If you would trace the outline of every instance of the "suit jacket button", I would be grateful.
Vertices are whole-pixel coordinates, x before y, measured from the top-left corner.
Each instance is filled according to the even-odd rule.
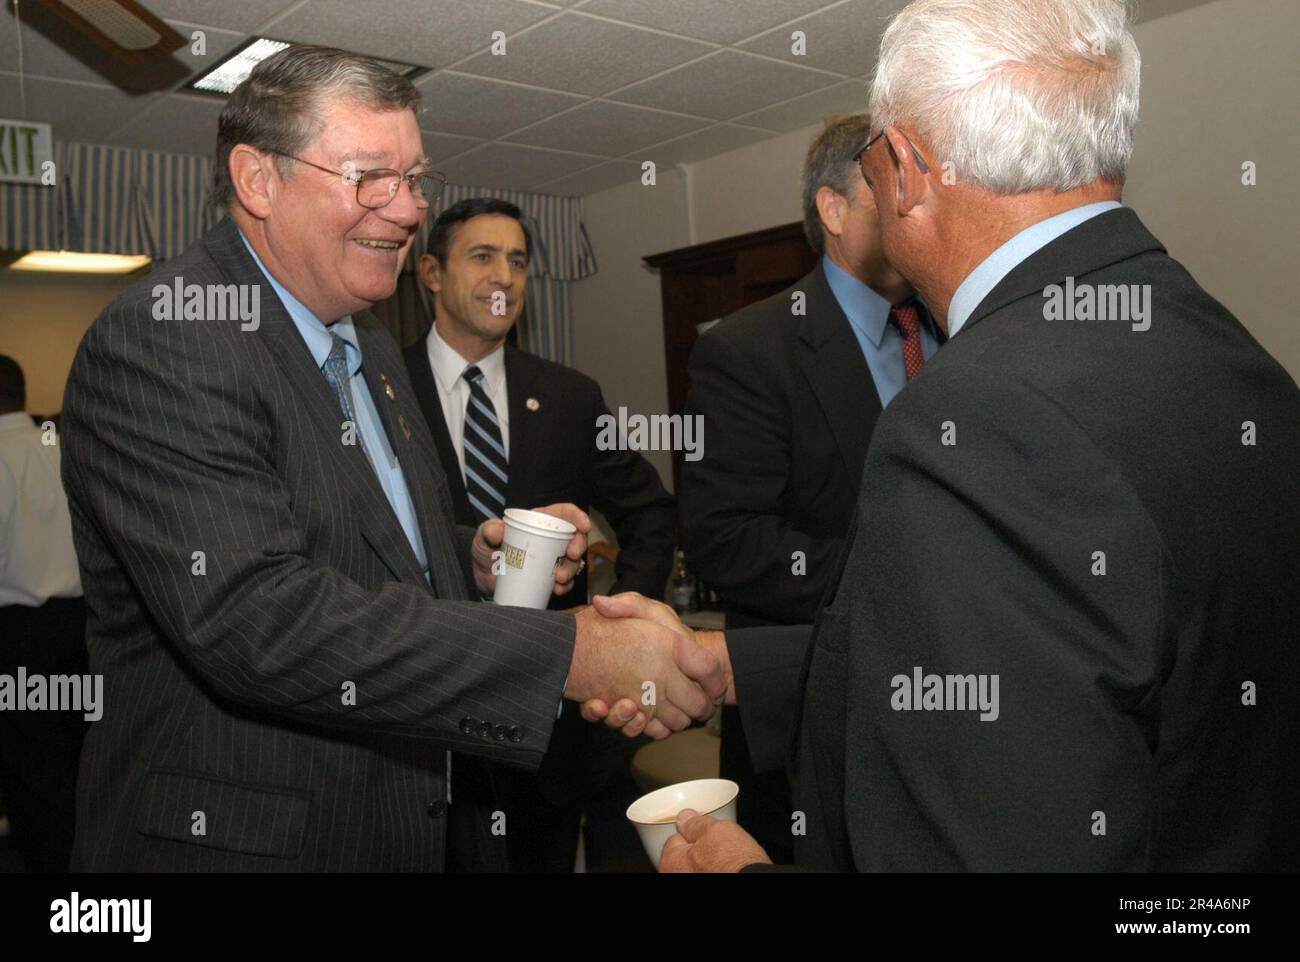
[[[447,812],[447,803],[443,800],[438,800],[429,804],[427,808],[428,815],[432,818],[441,818],[445,816]]]
[[[495,727],[493,733],[493,737],[498,741],[502,741],[506,739],[508,732],[507,726],[500,724]]]
[[[459,725],[460,731],[464,734],[468,735],[473,733],[475,729],[475,719],[468,716],[461,718]]]
[[[509,727],[508,737],[511,742],[517,743],[523,740],[523,731],[518,725]]]
[[[486,721],[482,721],[478,727],[478,734],[483,737],[490,737],[492,730],[492,725]]]

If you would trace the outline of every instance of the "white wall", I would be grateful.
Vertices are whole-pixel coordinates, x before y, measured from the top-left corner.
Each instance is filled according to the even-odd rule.
[[[690,245],[684,184],[679,171],[659,172],[656,186],[644,186],[638,181],[586,197],[582,215],[599,262],[597,274],[575,284],[573,303],[575,331],[575,366],[599,380],[607,403],[614,413],[623,405],[630,413],[653,414],[668,410],[659,276],[641,263],[645,255]],[[671,490],[672,482],[671,457],[668,452],[644,452]]]
[[[1125,200],[1209,292],[1230,308],[1296,379],[1300,381],[1300,330],[1292,290],[1300,263],[1300,118],[1294,99],[1300,94],[1300,60],[1293,48],[1300,31],[1300,3],[1295,0],[1219,0],[1135,27],[1143,57],[1142,116]],[[610,403],[647,413],[668,410],[658,281],[640,262],[645,255],[800,220],[799,174],[804,150],[821,122],[812,117],[807,127],[691,165],[689,199],[678,173],[662,176],[654,189],[634,183],[591,195],[584,200],[584,215],[599,261],[600,272],[575,286],[576,365],[602,383]],[[1249,159],[1258,165],[1258,187],[1241,186],[1241,164]],[[670,484],[669,460],[652,459]]]

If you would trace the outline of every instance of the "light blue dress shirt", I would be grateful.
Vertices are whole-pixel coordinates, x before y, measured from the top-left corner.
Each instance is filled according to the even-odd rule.
[[[346,316],[327,326],[270,274],[241,232],[240,236],[253,259],[284,305],[319,369],[323,367],[332,347],[331,333],[345,340],[357,431],[378,481],[400,524],[428,581],[430,576],[426,550],[419,529],[415,508],[398,459],[391,447],[361,369],[363,358],[351,316]]]
[[[889,323],[891,304],[867,285],[838,266],[828,256],[823,256],[822,263],[825,275],[833,294],[849,321],[860,346],[878,392],[882,407],[886,406],[907,383],[901,334],[895,326]],[[938,349],[939,345],[923,310],[920,338],[924,357],[928,361]]]
[[[1105,201],[1079,207],[1048,218],[1019,232],[991,254],[967,276],[954,294],[948,310],[948,337],[955,336],[968,320],[973,312],[1002,279],[1032,255],[1066,232],[1101,213],[1122,207],[1119,202]]]

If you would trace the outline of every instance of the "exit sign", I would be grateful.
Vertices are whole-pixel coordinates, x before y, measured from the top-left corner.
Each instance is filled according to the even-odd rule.
[[[56,180],[54,174],[51,126],[46,124],[14,120],[0,119],[0,181],[55,184]]]

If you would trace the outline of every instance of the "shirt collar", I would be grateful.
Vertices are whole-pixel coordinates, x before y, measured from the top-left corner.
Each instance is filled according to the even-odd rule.
[[[431,329],[426,340],[428,355],[435,378],[444,394],[451,394],[470,363],[442,339],[435,324]],[[504,382],[504,344],[475,363],[483,373],[487,392],[493,398],[498,397]]]
[[[853,327],[876,347],[880,347],[890,315],[891,304],[869,286],[837,265],[827,256],[823,254],[822,263],[824,272],[833,294]]]
[[[327,326],[308,308],[303,304],[269,272],[241,230],[239,235],[260,271],[265,276],[289,314],[318,367],[323,368],[332,348],[332,335],[337,335],[345,341],[350,375],[355,376],[361,367],[362,355],[354,325],[351,316],[346,316]]]
[[[1049,243],[1086,220],[1122,205],[1115,201],[1104,201],[1078,207],[1047,218],[1019,232],[993,252],[966,277],[953,295],[948,312],[948,337],[954,337],[988,294],[1016,267]]]

